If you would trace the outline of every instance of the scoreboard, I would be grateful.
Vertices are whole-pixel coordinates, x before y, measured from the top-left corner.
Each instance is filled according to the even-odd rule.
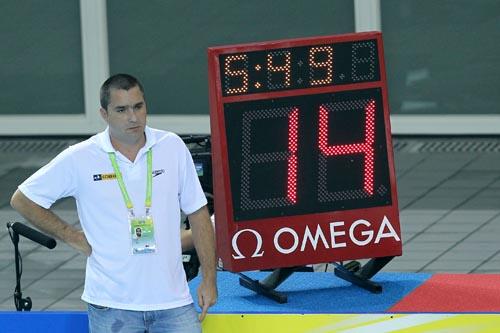
[[[400,230],[382,40],[381,33],[371,32],[208,48],[213,177],[218,257],[224,268],[233,271],[286,267],[314,263],[401,255]]]

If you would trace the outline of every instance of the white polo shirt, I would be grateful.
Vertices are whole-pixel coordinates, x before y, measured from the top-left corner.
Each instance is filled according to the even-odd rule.
[[[37,204],[48,209],[58,199],[70,196],[75,197],[81,225],[92,248],[92,254],[87,260],[85,286],[82,300],[99,305],[122,309],[145,311],[175,308],[192,303],[181,260],[180,225],[180,210],[189,215],[204,206],[207,202],[197,176],[190,152],[180,138],[175,134],[146,127],[146,142],[133,163],[113,148],[110,141],[108,129],[80,143],[68,148],[19,186],[20,191]],[[132,254],[128,213],[107,152],[114,152],[128,192],[133,203],[136,216],[143,215],[146,192],[147,151],[152,146],[153,165],[152,212],[155,228],[156,254]]]

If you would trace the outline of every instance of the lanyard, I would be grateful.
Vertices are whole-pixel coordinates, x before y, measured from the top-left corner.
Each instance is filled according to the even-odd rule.
[[[110,151],[108,154],[112,165],[115,172],[116,178],[122,194],[122,196],[131,216],[134,216],[133,209],[133,204],[129,196],[125,186],[121,172],[117,163],[115,153]],[[151,207],[152,201],[152,152],[151,147],[147,153],[147,177],[146,196],[145,203],[146,211],[146,215],[149,215],[149,211]]]

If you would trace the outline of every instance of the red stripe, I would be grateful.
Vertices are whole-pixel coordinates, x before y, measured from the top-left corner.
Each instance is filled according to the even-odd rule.
[[[500,274],[435,274],[429,279],[391,308],[390,307],[389,312],[500,312]]]

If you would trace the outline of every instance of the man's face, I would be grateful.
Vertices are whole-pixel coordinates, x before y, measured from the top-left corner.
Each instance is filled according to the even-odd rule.
[[[144,97],[138,86],[136,86],[128,90],[118,89],[111,89],[109,103],[107,110],[101,108],[100,111],[103,118],[108,124],[111,138],[127,144],[133,144],[139,142],[144,139],[144,130],[146,123],[146,118],[147,112]]]

